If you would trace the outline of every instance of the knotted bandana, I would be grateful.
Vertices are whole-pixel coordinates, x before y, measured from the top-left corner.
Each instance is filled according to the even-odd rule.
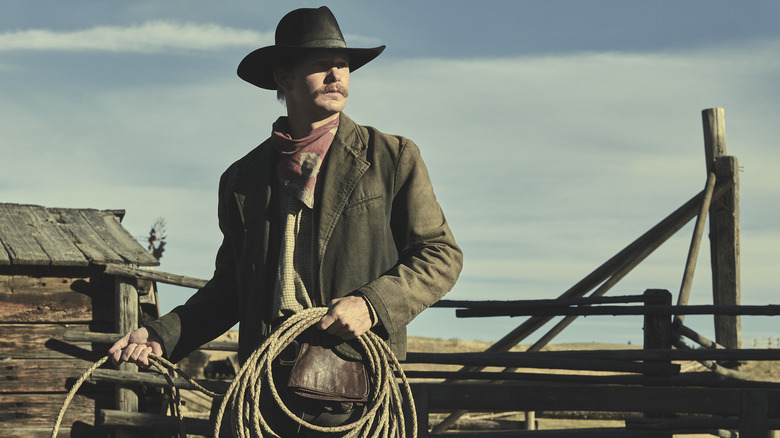
[[[286,117],[280,117],[273,125],[271,140],[274,147],[281,155],[282,159],[277,166],[277,170],[283,184],[291,193],[308,207],[313,209],[314,201],[314,191],[316,184],[316,179],[323,161],[332,143],[339,124],[339,118],[313,130],[305,137],[298,139],[294,139],[290,136],[288,122]]]

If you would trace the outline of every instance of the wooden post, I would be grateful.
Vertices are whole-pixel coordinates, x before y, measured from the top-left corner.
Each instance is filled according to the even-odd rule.
[[[644,315],[644,349],[671,349],[672,345],[672,326],[671,315],[668,313],[649,313]],[[671,306],[671,294],[668,290],[654,289],[649,289],[644,292],[645,302],[645,306]]]
[[[736,158],[726,156],[726,146],[724,112],[722,108],[712,108],[702,112],[707,173],[714,172],[719,182],[730,182],[732,190],[712,203],[710,210],[710,240],[713,290],[713,304],[718,305],[740,305],[740,299],[739,187],[738,172],[738,163]],[[740,348],[741,330],[741,323],[739,315],[715,315],[715,334],[716,342],[728,348]]]
[[[716,176],[714,172],[709,172],[704,191],[704,197],[695,226],[690,246],[678,299],[677,306],[683,306],[688,304],[688,303],[696,265],[707,215],[711,205],[713,192],[716,181]],[[675,315],[675,320],[681,324],[684,320],[685,315]]]
[[[422,438],[427,438],[429,435],[429,389],[428,384],[420,384],[412,387],[416,411],[414,414],[417,418],[417,424],[418,430],[417,437]]]
[[[138,328],[139,313],[138,294],[137,290],[132,280],[120,277],[115,277],[115,313],[116,329],[117,333],[125,334]],[[132,389],[117,383],[116,390],[116,404],[118,410],[128,412],[138,412],[138,396]],[[119,366],[120,371],[131,372],[137,372],[137,366],[134,364],[124,363]],[[117,437],[122,438],[134,436],[130,431],[119,429],[115,432]]]
[[[524,429],[527,430],[537,430],[536,423],[535,411],[526,411],[525,414],[525,422]]]
[[[644,315],[644,349],[666,349],[671,350],[672,344],[672,325],[671,314],[667,313],[649,313]],[[666,290],[654,289],[649,289],[644,292],[645,302],[645,306],[671,306],[672,296],[670,292]],[[658,438],[673,438],[673,433],[664,431],[658,431]],[[665,418],[663,414],[648,412],[644,415],[649,418]]]
[[[768,421],[768,395],[766,391],[758,390],[743,390],[741,396],[741,412],[739,422],[740,426],[739,431],[739,436],[744,437],[759,437],[761,438],[769,436]]]

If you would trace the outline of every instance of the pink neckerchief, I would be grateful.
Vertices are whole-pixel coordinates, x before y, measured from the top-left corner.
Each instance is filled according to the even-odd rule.
[[[306,136],[299,139],[294,139],[290,136],[288,122],[286,117],[280,117],[273,125],[271,140],[273,146],[283,158],[277,165],[277,170],[283,184],[297,198],[310,208],[314,206],[314,191],[316,184],[316,179],[323,161],[332,143],[339,124],[339,118],[315,129]]]

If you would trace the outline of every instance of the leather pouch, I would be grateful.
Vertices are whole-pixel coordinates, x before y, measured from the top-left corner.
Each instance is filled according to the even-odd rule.
[[[300,344],[300,353],[290,373],[287,387],[290,392],[306,405],[314,405],[327,412],[338,413],[348,412],[356,406],[362,406],[367,403],[369,394],[368,377],[366,367],[362,362],[344,359],[330,348],[305,342]]]

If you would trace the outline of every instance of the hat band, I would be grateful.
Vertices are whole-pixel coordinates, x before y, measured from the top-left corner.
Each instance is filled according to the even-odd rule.
[[[337,39],[319,39],[315,40],[306,42],[302,42],[294,44],[286,44],[282,43],[276,45],[278,46],[292,48],[326,48],[345,49],[347,48],[346,44],[343,40]]]

